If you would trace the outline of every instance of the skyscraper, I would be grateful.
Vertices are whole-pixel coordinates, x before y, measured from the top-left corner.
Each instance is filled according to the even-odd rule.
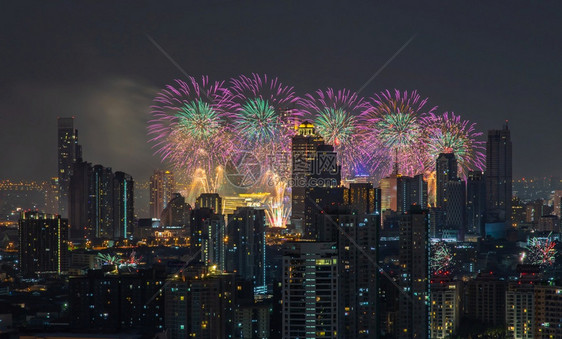
[[[220,270],[224,270],[225,250],[224,246],[225,228],[224,219],[223,215],[214,213],[212,208],[195,208],[191,214],[190,228],[191,228],[190,246],[193,252],[200,250],[201,252],[199,256],[200,260],[204,265],[211,266],[216,265]]]
[[[19,221],[19,240],[20,244],[19,255],[20,270],[24,276],[30,276],[35,274],[48,273],[55,273],[59,274],[67,269],[68,265],[67,257],[68,239],[68,220],[63,218],[59,215],[53,215],[36,212],[22,212]]]
[[[436,207],[444,208],[445,196],[447,187],[446,185],[449,180],[457,179],[457,169],[458,165],[454,153],[441,153],[438,157],[436,163]]]
[[[297,135],[292,138],[292,175],[291,179],[292,199],[292,213],[291,222],[294,227],[302,229],[305,217],[305,200],[306,188],[308,185],[308,180],[310,175],[311,163],[316,154],[317,147],[324,143],[323,139],[315,133],[313,125],[309,122],[305,121],[297,127]]]
[[[446,182],[445,197],[445,224],[447,229],[456,231],[458,240],[464,240],[466,219],[465,215],[466,207],[466,193],[465,182],[459,179],[453,179]]]
[[[397,212],[402,213],[406,213],[412,205],[419,206],[425,209],[428,205],[428,187],[427,182],[423,179],[423,175],[420,174],[413,177],[398,176],[397,181]]]
[[[359,214],[376,214],[380,215],[381,211],[380,193],[380,189],[376,188],[375,189],[371,183],[351,183],[348,189],[344,189],[344,204],[348,205]]]
[[[287,242],[284,249],[283,262],[283,289],[282,296],[283,338],[289,339],[306,338],[316,338],[320,336],[324,338],[338,338],[338,295],[337,252],[335,243],[325,242]]]
[[[249,207],[242,207],[236,209],[235,213],[228,216],[227,235],[225,242],[226,250],[226,270],[229,272],[235,272],[238,277],[244,280],[253,282],[255,292],[266,291],[266,245],[265,222],[265,214],[264,210],[259,210]]]
[[[69,207],[70,237],[72,239],[82,239],[89,236],[88,232],[90,205],[90,189],[92,186],[93,169],[92,164],[78,159],[73,166],[73,172],[70,180],[69,199]]]
[[[400,315],[398,321],[398,338],[429,338],[429,267],[428,263],[430,250],[428,234],[429,230],[428,212],[419,208],[412,208],[409,213],[400,216],[399,227],[400,236],[399,241],[400,248],[399,255],[399,261],[401,269],[399,284],[402,290],[399,299],[399,307]]]
[[[155,170],[153,174],[150,178],[150,217],[159,219],[162,212],[172,198],[172,195],[175,189],[175,183],[173,173],[168,170]]]
[[[485,182],[484,173],[480,171],[471,171],[468,173],[467,184],[467,202],[466,206],[467,212],[467,231],[474,234],[484,234],[484,216],[486,205],[486,194],[485,189],[486,187]]]
[[[339,333],[342,338],[372,338],[378,336],[378,300],[377,296],[379,271],[376,264],[378,259],[378,235],[381,219],[379,215],[371,214],[362,214],[353,211],[347,206],[323,213],[318,221],[320,230],[321,241],[337,242],[339,289],[338,303]]]
[[[189,204],[185,202],[185,198],[179,193],[174,193],[174,196],[168,204],[161,214],[161,226],[181,226],[185,227],[189,226],[190,222],[190,216],[192,208]]]
[[[113,173],[111,168],[95,165],[93,168],[93,176],[91,180],[89,194],[90,194],[89,233],[89,238],[104,239],[113,239]]]
[[[487,197],[486,202],[487,211],[486,222],[506,222],[506,226],[510,223],[511,217],[512,181],[512,145],[510,137],[510,132],[507,121],[502,130],[489,130],[486,148],[486,193]]]
[[[112,219],[113,221],[113,239],[127,239],[132,235],[134,220],[134,182],[132,177],[128,174],[119,171],[114,173],[112,191],[113,199],[113,209],[112,207],[113,215]]]
[[[67,216],[68,202],[68,195],[70,179],[74,162],[79,158],[81,158],[81,149],[78,143],[78,133],[76,129],[74,129],[74,118],[61,118],[57,118],[58,130],[58,185],[59,183],[58,196],[59,214],[65,217]]]

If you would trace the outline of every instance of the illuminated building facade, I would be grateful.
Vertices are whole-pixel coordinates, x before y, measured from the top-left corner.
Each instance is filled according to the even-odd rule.
[[[32,276],[36,274],[59,274],[67,270],[68,266],[68,220],[60,217],[60,215],[53,215],[37,212],[22,212],[20,217],[19,226],[19,240],[20,244],[19,253],[19,258],[20,270],[24,276]]]
[[[535,327],[534,318],[535,313],[534,302],[534,285],[527,283],[510,283],[505,294],[506,306],[506,319],[507,333],[508,337],[516,339],[533,339]]]
[[[338,264],[336,244],[329,242],[287,242],[284,249],[283,262],[282,312],[283,324],[282,337],[287,339],[308,338],[338,338],[339,333],[338,326]]]
[[[224,269],[225,251],[224,243],[225,231],[225,224],[223,215],[214,213],[214,210],[210,208],[194,208],[191,213],[190,230],[191,234],[190,241],[190,246],[193,252],[201,250],[199,257],[202,264],[209,266],[217,265],[222,270]]]
[[[150,218],[159,218],[162,212],[172,198],[172,195],[175,190],[175,185],[174,176],[172,172],[168,170],[155,170],[150,178],[150,199],[149,203],[150,207]]]
[[[446,278],[435,278],[431,283],[430,324],[431,331],[430,338],[435,338],[440,339],[451,338],[457,329],[460,323],[461,297],[461,284],[458,282],[453,282]]]
[[[219,214],[223,214],[223,208],[222,199],[218,193],[203,193],[196,199],[195,208],[207,208],[212,209],[214,213]]]
[[[190,214],[192,209],[190,205],[185,202],[185,198],[179,193],[174,193],[174,196],[168,204],[164,209],[161,215],[161,219],[160,226],[180,226],[185,227],[189,226],[190,218]]]

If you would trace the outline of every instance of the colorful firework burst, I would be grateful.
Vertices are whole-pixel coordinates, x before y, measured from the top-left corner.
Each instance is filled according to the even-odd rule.
[[[267,208],[265,211],[270,228],[271,227],[275,227],[286,228],[287,222],[289,218],[291,211],[290,203],[289,198],[286,194],[287,185],[286,181],[280,180],[280,177],[274,175],[273,179],[274,187],[274,193],[272,197],[268,199]]]
[[[437,242],[432,245],[431,249],[430,268],[433,275],[447,275],[449,274],[453,264],[453,255],[448,245],[444,242]]]
[[[293,109],[297,99],[293,88],[282,84],[277,78],[272,78],[265,75],[252,74],[251,78],[245,75],[231,79],[229,90],[226,96],[231,103],[229,108],[233,115],[233,129],[236,133],[239,146],[243,149],[248,149],[259,152],[273,153],[279,149],[289,151],[290,139],[294,134],[294,125],[298,119],[298,112]]]
[[[203,76],[200,82],[191,76],[188,81],[176,80],[176,85],[169,85],[156,96],[151,112],[152,118],[149,122],[148,131],[156,154],[160,155],[163,161],[169,160],[180,173],[190,176],[198,169],[202,169],[210,173],[216,166],[224,164],[227,157],[232,147],[229,136],[229,129],[227,125],[228,115],[226,108],[230,104],[224,96],[225,89],[220,82],[210,83],[207,77]]]
[[[431,113],[424,118],[424,124],[428,132],[426,145],[430,156],[428,160],[431,162],[426,165],[428,167],[434,166],[436,160],[440,153],[454,153],[456,157],[459,169],[459,175],[466,176],[470,170],[481,170],[485,167],[484,142],[476,139],[483,134],[475,130],[475,124],[465,120],[461,120],[461,116],[446,112],[444,114],[438,115]]]
[[[338,160],[342,167],[342,178],[349,178],[364,174],[369,162],[372,158],[372,151],[376,149],[370,145],[364,143],[359,125],[359,119],[369,108],[368,103],[362,98],[357,96],[357,94],[345,89],[336,91],[330,88],[325,91],[319,90],[312,94],[307,94],[298,102],[306,118],[313,121],[317,133],[324,139],[325,143],[333,145],[338,155]]]
[[[526,247],[526,251],[522,253],[521,258],[522,261],[533,265],[545,266],[549,266],[554,264],[556,257],[557,252],[555,248],[556,242],[550,241],[550,235],[545,238],[540,238],[534,237],[529,239]]]
[[[427,98],[422,99],[416,90],[411,92],[395,90],[394,93],[387,90],[368,99],[372,107],[366,114],[363,121],[364,131],[370,139],[387,148],[388,163],[397,162],[400,172],[405,175],[411,176],[424,173],[427,160],[427,153],[424,149],[423,139],[424,135],[423,118],[428,114],[433,113],[436,107],[426,109]],[[386,175],[390,173],[392,166],[387,166]]]

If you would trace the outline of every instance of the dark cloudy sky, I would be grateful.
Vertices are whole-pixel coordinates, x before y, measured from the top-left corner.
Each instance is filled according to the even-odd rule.
[[[411,37],[417,36],[361,94],[368,95],[387,88],[416,89],[442,111],[453,111],[474,122],[481,131],[498,128],[509,119],[513,140],[514,176],[558,175],[562,170],[562,109],[560,104],[562,89],[562,7],[559,2],[475,1],[455,2],[381,1],[196,1],[61,1],[26,3],[18,1],[4,2],[0,6],[0,178],[42,179],[56,174],[56,116],[74,116],[86,160],[130,173],[137,179],[145,179],[153,169],[162,166],[147,144],[146,125],[151,99],[158,89],[183,74],[146,39],[148,33],[189,73],[196,76],[207,74],[216,81],[251,72],[276,75],[300,93],[328,87],[357,89]]]

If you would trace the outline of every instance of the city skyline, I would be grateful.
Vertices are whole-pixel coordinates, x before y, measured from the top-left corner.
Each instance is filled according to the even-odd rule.
[[[155,168],[166,168],[149,147],[146,126],[151,102],[160,87],[174,79],[186,77],[146,38],[148,33],[189,75],[209,74],[211,80],[226,80],[231,77],[256,72],[275,75],[302,94],[326,87],[358,89],[410,39],[415,37],[360,94],[370,96],[387,88],[417,90],[443,111],[455,111],[476,124],[479,133],[498,128],[509,119],[514,147],[513,177],[556,175],[562,167],[562,159],[555,156],[560,138],[557,132],[560,116],[555,111],[556,75],[562,71],[555,61],[560,47],[549,44],[560,25],[554,20],[555,4],[530,8],[516,2],[510,7],[490,3],[487,8],[474,8],[461,4],[421,6],[377,5],[356,4],[356,9],[333,3],[322,5],[314,3],[287,6],[248,3],[241,7],[234,3],[217,1],[211,4],[190,4],[146,7],[129,12],[126,5],[114,5],[113,11],[124,19],[105,27],[103,23],[112,20],[100,6],[55,5],[42,11],[40,19],[34,17],[35,8],[14,9],[5,21],[11,24],[7,40],[1,44],[4,50],[0,101],[3,105],[2,123],[6,131],[0,138],[0,142],[11,146],[2,148],[0,155],[16,165],[2,167],[0,178],[45,180],[56,175],[56,162],[50,155],[56,152],[55,117],[75,116],[75,128],[80,131],[80,142],[84,147],[84,158],[94,163],[122,170],[141,180],[147,179]],[[390,22],[392,15],[380,15],[384,12],[398,14],[409,24],[398,27]],[[167,14],[179,19],[168,25],[162,17],[172,9],[185,14]],[[243,13],[261,19],[253,24],[235,13]],[[192,29],[202,22],[208,29],[194,35]],[[50,29],[38,31],[41,25],[27,25],[34,18]],[[27,55],[37,55],[38,47],[44,53],[42,58],[31,61]],[[82,18],[93,26],[89,31],[82,30]],[[54,20],[58,14],[68,14],[61,24]],[[273,11],[277,13],[272,21],[262,20]],[[306,13],[318,13],[318,18],[310,20]],[[303,36],[296,33],[305,28],[310,33]],[[269,31],[272,37],[265,37],[260,31]],[[521,19],[534,25],[519,25]],[[168,31],[180,32],[173,38]],[[253,29],[264,24],[266,29]],[[240,35],[247,38],[233,40]],[[202,46],[194,51],[193,45]]]

